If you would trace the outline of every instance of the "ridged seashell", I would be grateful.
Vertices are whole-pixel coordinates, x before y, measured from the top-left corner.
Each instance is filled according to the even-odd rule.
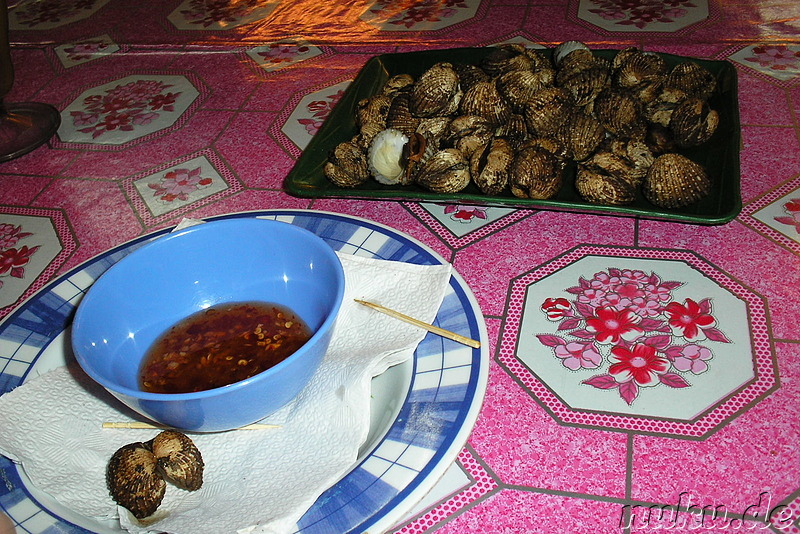
[[[180,488],[189,491],[196,491],[203,485],[203,479],[204,461],[199,450],[191,439],[183,433],[171,430],[167,430],[158,434],[150,443],[150,447],[157,461],[157,468],[165,479]]]
[[[691,98],[679,103],[671,115],[669,127],[677,144],[681,147],[689,147],[699,145],[709,140],[716,130],[719,123],[719,115],[717,111],[711,109],[705,101],[698,98]]]
[[[530,147],[520,150],[516,155],[512,164],[510,186],[512,194],[518,198],[547,199],[554,197],[560,190],[563,180],[563,168],[556,156],[546,150],[536,147]]]
[[[410,93],[403,92],[393,98],[389,109],[387,115],[385,127],[398,130],[406,135],[410,135],[417,130],[420,120],[412,114],[410,101],[411,97]]]
[[[624,205],[635,201],[635,190],[626,182],[611,174],[607,174],[596,168],[579,165],[575,180],[575,187],[581,197],[590,203],[606,205]]]
[[[665,101],[660,96],[655,100],[647,104],[643,111],[644,118],[650,123],[660,125],[664,127],[668,127],[674,110],[676,108],[677,104],[673,102]]]
[[[533,148],[542,149],[550,153],[555,156],[557,161],[563,170],[566,165],[569,154],[569,150],[563,142],[552,137],[535,136],[529,138],[519,147],[518,152],[528,148]]]
[[[613,135],[624,137],[632,137],[643,138],[646,132],[646,125],[640,103],[627,93],[612,89],[608,89],[601,92],[595,99],[593,108],[594,114],[603,126]]]
[[[456,112],[462,94],[459,83],[459,77],[451,63],[442,62],[434,65],[425,71],[416,81],[411,90],[410,108],[413,115],[423,118],[439,115],[448,115]]]
[[[447,136],[449,130],[449,126],[452,121],[451,117],[445,116],[433,117],[421,120],[416,130],[416,132],[421,134],[429,139],[439,140]]]
[[[429,158],[434,154],[439,151],[439,144],[436,140],[427,138],[422,134],[418,132],[411,135],[408,142],[404,147],[403,158],[406,166],[405,175],[403,182],[407,184],[416,181],[416,176],[420,169]]]
[[[613,176],[629,185],[633,193],[641,184],[647,171],[637,168],[630,160],[623,156],[612,152],[608,150],[599,150],[588,159],[580,166],[597,174]]]
[[[462,115],[477,115],[485,118],[491,123],[492,127],[496,127],[506,121],[511,114],[511,110],[510,106],[501,95],[494,82],[489,81],[477,83],[465,92],[460,102],[459,110]]]
[[[363,150],[360,146],[353,142],[348,141],[338,144],[329,156],[329,160],[324,167],[324,174],[331,182],[340,187],[354,187],[363,183],[369,178],[369,170],[366,157]]]
[[[556,46],[553,51],[553,61],[556,67],[560,66],[565,58],[574,51],[579,50],[585,50],[591,52],[588,46],[579,41],[565,41]]]
[[[480,62],[479,66],[491,77],[496,77],[508,71],[521,69],[530,70],[532,69],[534,61],[530,56],[525,46],[518,43],[505,43],[492,48],[488,55]]]
[[[485,71],[476,65],[461,63],[451,65],[459,77],[461,89],[465,92],[476,83],[480,82],[489,81],[491,78]]]
[[[386,80],[381,92],[391,97],[395,96],[400,92],[410,90],[415,81],[411,75],[407,74],[397,74]]]
[[[525,53],[531,61],[531,69],[535,72],[543,69],[554,70],[554,65],[551,59],[544,54],[542,49],[530,48],[525,47]]]
[[[404,148],[410,137],[395,129],[386,129],[376,136],[369,149],[367,159],[370,172],[377,182],[388,185],[402,184],[406,168],[403,158]]]
[[[563,60],[557,69],[555,82],[558,86],[565,80],[582,71],[595,68],[602,69],[610,74],[611,67],[609,61],[594,55],[590,50],[576,50]]]
[[[495,82],[497,89],[502,97],[511,105],[512,109],[518,112],[525,108],[524,106],[536,92],[546,87],[553,85],[555,74],[552,69],[541,69],[535,72],[528,70],[516,70],[505,73],[498,77]]]
[[[356,125],[361,126],[371,123],[376,123],[385,125],[386,120],[392,100],[388,94],[378,94],[361,100],[357,103],[356,118]]]
[[[610,82],[610,77],[609,70],[603,66],[592,66],[574,73],[570,76],[562,79],[557,79],[557,84],[571,92],[576,106],[585,106],[592,102],[600,92],[609,86]]]
[[[459,138],[455,141],[454,146],[458,151],[462,153],[465,158],[470,159],[475,152],[483,149],[492,139],[494,137],[492,131],[490,131],[467,135]]]
[[[528,137],[527,127],[523,116],[519,114],[512,114],[508,120],[503,124],[499,126],[495,132],[495,136],[505,138],[516,151]]]
[[[660,84],[665,81],[668,70],[665,60],[654,53],[638,51],[629,53],[623,60],[617,61],[617,65],[613,75],[613,82],[616,86],[624,89],[635,90],[646,84]]]
[[[613,139],[608,142],[607,147],[608,151],[619,156],[625,160],[629,166],[629,170],[626,173],[626,180],[630,182],[634,187],[638,187],[655,159],[655,156],[645,141],[627,138],[629,139]]]
[[[633,55],[641,53],[640,49],[632,46],[622,49],[617,52],[612,60],[611,67],[615,71]]]
[[[493,138],[486,146],[484,150],[475,152],[470,159],[470,172],[473,181],[484,194],[491,195],[496,195],[505,190],[509,183],[511,167],[514,159],[514,150],[507,140],[500,138]]]
[[[142,443],[132,443],[119,448],[110,459],[106,472],[106,482],[111,496],[116,503],[127,509],[138,519],[143,519],[153,514],[162,502],[166,489],[166,483],[157,470],[157,460],[153,453]]]
[[[717,84],[715,76],[705,68],[694,62],[690,61],[686,61],[675,66],[668,74],[664,83],[664,92],[677,91],[683,93],[688,97],[698,98],[702,100],[706,100],[712,95],[716,88]]]
[[[437,193],[453,193],[463,190],[470,183],[470,174],[467,161],[461,152],[453,148],[448,148],[435,153],[422,165],[416,176],[416,182],[423,187]]]
[[[656,158],[647,173],[642,188],[645,198],[657,206],[665,208],[680,208],[698,201],[709,193],[711,186],[711,181],[703,167],[697,163],[677,153],[667,153]]]
[[[523,113],[529,132],[542,136],[555,134],[563,125],[573,109],[574,105],[571,93],[565,89],[557,87],[549,87],[536,92],[526,104]]]
[[[487,133],[491,134],[494,128],[486,118],[476,115],[460,115],[452,120],[448,127],[447,138],[454,143],[458,139],[470,135],[481,135]]]
[[[382,122],[366,123],[360,127],[359,132],[352,141],[365,151],[368,149],[377,134],[386,129],[386,124]]]
[[[574,160],[579,161],[583,160],[590,156],[598,147],[606,137],[606,130],[598,120],[591,116],[578,111],[573,113],[569,121],[569,124],[565,131],[565,142],[568,150]]]
[[[654,123],[649,125],[646,136],[644,140],[652,153],[657,156],[666,153],[676,151],[678,148],[674,140],[672,133],[668,127]]]

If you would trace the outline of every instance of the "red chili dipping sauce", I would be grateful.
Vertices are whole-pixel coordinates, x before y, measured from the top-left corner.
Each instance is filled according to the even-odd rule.
[[[144,358],[140,374],[140,386],[143,391],[157,393],[181,393],[201,391],[228,385],[251,377],[283,361],[310,339],[312,333],[306,324],[287,308],[268,303],[248,302],[221,305],[193,314],[175,325],[157,339]]]

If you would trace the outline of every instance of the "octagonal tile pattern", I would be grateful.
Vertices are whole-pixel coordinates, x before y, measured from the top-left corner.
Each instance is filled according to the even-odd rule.
[[[676,32],[706,20],[709,16],[709,6],[707,0],[678,0],[670,2],[629,1],[627,0],[579,0],[577,8],[577,18],[594,26],[612,33],[623,32]]]
[[[297,158],[303,149],[307,146],[311,139],[315,135],[337,103],[352,80],[346,80],[311,92],[293,100],[287,108],[289,112],[284,114],[278,122],[280,131],[273,131],[276,136],[288,140],[286,148]]]
[[[553,415],[564,423],[630,430],[648,429],[651,433],[701,438],[736,415],[745,405],[763,397],[777,386],[776,373],[768,336],[765,307],[761,298],[694,254],[681,251],[582,246],[512,281],[506,329],[517,334],[504,336],[498,359]]]
[[[796,253],[800,254],[800,174],[780,186],[767,192],[744,207],[741,216],[746,223],[775,242]]]
[[[0,319],[9,313],[15,305],[34,293],[47,282],[72,253],[76,246],[66,219],[61,211],[50,209],[3,207],[0,211]]]
[[[270,72],[291,66],[297,63],[322,55],[323,53],[322,49],[313,45],[301,37],[289,37],[269,44],[252,48],[245,53],[262,69],[266,72]]]
[[[441,0],[422,2],[411,0],[378,0],[370,4],[360,17],[364,21],[385,31],[430,31],[450,27],[470,19],[474,17],[481,3],[464,1],[456,2]]]
[[[260,0],[241,0],[233,2],[208,2],[204,0],[185,0],[170,13],[168,19],[178,30],[206,30],[221,31],[230,30],[262,19],[270,15],[279,4],[278,2],[264,2]]]
[[[128,76],[85,90],[68,104],[61,112],[62,121],[58,131],[58,138],[64,143],[85,145],[118,147],[134,141],[148,139],[161,132],[177,128],[185,119],[184,114],[195,106],[200,92],[186,76],[150,74]]]
[[[107,4],[111,0],[24,0],[9,10],[9,27],[13,30],[50,30],[80,21],[91,16]]]

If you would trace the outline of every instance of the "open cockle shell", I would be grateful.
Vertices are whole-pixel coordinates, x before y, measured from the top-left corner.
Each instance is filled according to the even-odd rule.
[[[403,159],[404,148],[410,138],[396,129],[386,129],[375,137],[369,149],[368,158],[368,163],[371,174],[379,183],[389,185],[404,183],[405,165]]]

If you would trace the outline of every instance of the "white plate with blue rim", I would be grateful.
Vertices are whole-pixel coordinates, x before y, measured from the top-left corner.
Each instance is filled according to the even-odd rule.
[[[478,415],[486,389],[489,361],[486,327],[478,305],[465,281],[454,271],[434,325],[482,342],[477,350],[429,333],[418,346],[411,360],[391,368],[373,380],[370,432],[352,469],[318,499],[297,524],[297,531],[304,534],[387,531],[402,521],[450,467],[464,445]],[[0,395],[30,379],[72,360],[68,337],[72,313],[86,290],[105,270],[141,245],[170,231],[166,228],[121,245],[90,260],[48,284],[20,306],[0,324]],[[307,210],[267,210],[218,216],[206,220],[240,217],[257,217],[276,219],[306,228],[324,239],[334,250],[366,257],[425,265],[445,264],[445,260],[417,240],[379,223],[340,214]],[[12,519],[19,533],[120,533],[119,523],[98,521],[73,512],[33,486],[20,466],[0,455],[0,509]]]

